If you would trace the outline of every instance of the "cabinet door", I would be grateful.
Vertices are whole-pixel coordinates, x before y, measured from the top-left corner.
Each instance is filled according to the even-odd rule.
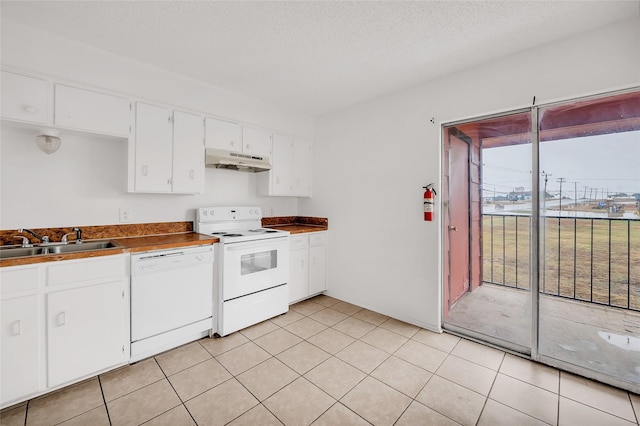
[[[200,193],[204,192],[204,125],[202,117],[178,111],[174,111],[173,118],[173,171],[172,186],[173,192],[188,193]]]
[[[1,99],[1,110],[2,118],[42,124],[47,124],[51,122],[51,107],[49,101],[49,83],[43,80],[3,71],[2,70],[1,75],[2,94]]]
[[[39,366],[38,305],[37,296],[33,295],[0,301],[1,313],[1,345],[2,349],[0,375],[0,404],[26,396],[39,390]]]
[[[246,154],[265,157],[271,157],[272,146],[271,145],[271,134],[268,130],[249,127],[243,127],[242,132],[242,139],[243,153]]]
[[[215,148],[238,152],[242,152],[242,128],[240,124],[210,118],[206,118],[205,127],[205,142],[206,148]]]
[[[273,139],[273,155],[271,160],[272,164],[272,169],[269,173],[271,178],[271,190],[269,195],[273,195],[288,196],[293,195],[293,138],[284,135],[274,134]]]
[[[130,126],[130,103],[129,99],[57,84],[55,88],[55,125],[97,133],[123,136],[128,138]]]
[[[313,246],[309,247],[309,295],[313,295],[326,290],[326,271],[327,249],[325,245],[320,246]]]
[[[125,334],[125,289],[127,279],[47,294],[47,319],[48,387],[56,386],[100,371],[124,362],[124,345],[128,343]]]
[[[289,302],[292,303],[307,297],[309,293],[308,268],[308,248],[303,248],[305,249],[290,250],[290,265],[289,288]]]
[[[310,141],[302,139],[295,139],[293,146],[293,194],[299,196],[310,197],[312,193],[311,189],[312,185],[312,146]]]
[[[141,103],[137,103],[136,110],[135,165],[135,190],[143,192],[171,192],[172,162],[172,139],[170,110],[162,107]]]

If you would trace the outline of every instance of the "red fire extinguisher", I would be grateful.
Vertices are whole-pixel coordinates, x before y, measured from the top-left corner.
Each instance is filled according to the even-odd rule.
[[[433,183],[423,187],[425,189],[424,196],[424,221],[432,221],[433,219],[434,194],[435,196],[436,192],[433,188]]]

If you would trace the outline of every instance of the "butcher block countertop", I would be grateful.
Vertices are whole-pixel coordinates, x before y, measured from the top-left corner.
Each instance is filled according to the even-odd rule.
[[[284,216],[280,217],[268,217],[262,219],[262,226],[275,229],[289,232],[292,234],[296,234],[312,232],[327,231],[328,229],[328,219],[326,218],[299,216]]]

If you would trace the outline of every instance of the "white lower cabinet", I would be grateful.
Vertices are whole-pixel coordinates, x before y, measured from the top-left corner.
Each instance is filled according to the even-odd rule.
[[[122,363],[125,350],[122,332],[124,326],[124,281],[120,280],[81,288],[49,293],[47,295],[47,341],[48,363],[47,368],[48,386],[53,387]]]
[[[327,263],[328,231],[317,232],[292,235],[290,238],[290,270],[289,293],[289,302],[293,303],[310,297],[319,294],[327,289]]]
[[[1,315],[1,345],[0,394],[0,402],[11,401],[26,395],[33,394],[39,390],[39,365],[38,361],[40,344],[38,327],[39,322],[38,296],[32,295],[0,301]]]
[[[1,347],[0,392],[0,409],[61,386],[75,382],[128,362],[129,358],[129,254],[120,254],[93,258],[40,263],[31,265],[0,268]]]

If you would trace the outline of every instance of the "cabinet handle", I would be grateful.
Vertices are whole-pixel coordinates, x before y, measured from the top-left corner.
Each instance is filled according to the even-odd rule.
[[[148,174],[148,167],[147,165],[143,165],[141,169],[141,172],[143,176],[147,176]]]
[[[251,149],[252,147],[252,145],[251,144],[247,144],[247,149]]]
[[[235,147],[235,142],[236,141],[232,140],[231,139],[230,144],[232,147]]]
[[[58,326],[65,326],[66,324],[66,311],[61,311],[57,316],[57,322]]]
[[[172,184],[172,179],[170,178],[167,179],[167,184],[170,185]]]
[[[189,172],[189,177],[192,181],[194,179],[195,175],[194,171],[192,168]]]
[[[22,329],[21,324],[21,320],[16,320],[12,325],[12,334],[13,336],[17,336],[21,335]]]
[[[34,107],[29,105],[24,107],[24,111],[28,113],[33,113],[37,112],[37,109]]]

